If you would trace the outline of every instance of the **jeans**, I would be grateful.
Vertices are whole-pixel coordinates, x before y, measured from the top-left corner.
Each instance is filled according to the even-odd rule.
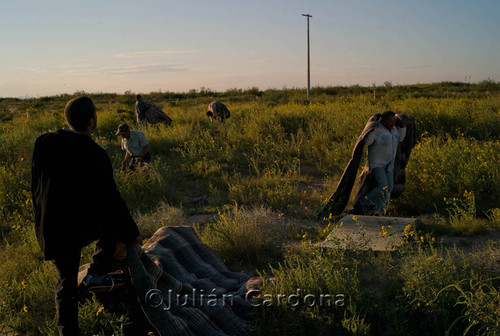
[[[394,187],[393,170],[388,167],[381,167],[373,168],[371,173],[373,174],[377,182],[377,187],[371,190],[364,198],[360,200],[364,212],[367,213],[374,211],[379,214],[384,214],[387,210],[390,198],[390,195]]]
[[[146,129],[148,128],[148,123],[146,118],[144,117],[143,119],[139,119],[138,117],[138,121],[139,125],[142,125],[140,126]]]

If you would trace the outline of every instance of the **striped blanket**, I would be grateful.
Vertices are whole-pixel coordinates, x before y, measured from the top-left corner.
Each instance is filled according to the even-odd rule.
[[[250,305],[245,301],[246,283],[249,278],[247,274],[231,272],[216,254],[202,242],[191,227],[163,227],[157,231],[149,241],[141,248],[135,244],[127,245],[130,273],[141,307],[150,323],[155,329],[157,335],[242,335],[251,325],[243,319],[250,311]]]

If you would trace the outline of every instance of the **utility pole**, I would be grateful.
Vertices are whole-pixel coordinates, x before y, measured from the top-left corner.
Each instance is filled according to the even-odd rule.
[[[308,14],[303,14],[301,15],[307,17],[307,98],[309,101],[310,97],[310,49],[309,30],[309,18],[313,17],[312,16]]]

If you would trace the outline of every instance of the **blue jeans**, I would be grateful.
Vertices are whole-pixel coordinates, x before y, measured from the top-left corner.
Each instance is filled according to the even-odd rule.
[[[393,170],[388,167],[381,167],[373,168],[371,172],[374,176],[377,182],[377,187],[371,190],[364,198],[360,200],[360,204],[361,204],[365,213],[370,213],[372,209],[379,214],[384,214],[387,210],[390,198],[390,195],[394,187]]]

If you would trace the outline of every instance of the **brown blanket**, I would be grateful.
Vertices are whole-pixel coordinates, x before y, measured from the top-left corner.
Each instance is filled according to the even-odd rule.
[[[145,113],[148,123],[152,124],[156,124],[162,122],[166,124],[166,125],[170,125],[172,121],[172,119],[161,110],[163,109],[160,108],[152,102],[148,102],[144,102],[146,109],[144,113]]]

